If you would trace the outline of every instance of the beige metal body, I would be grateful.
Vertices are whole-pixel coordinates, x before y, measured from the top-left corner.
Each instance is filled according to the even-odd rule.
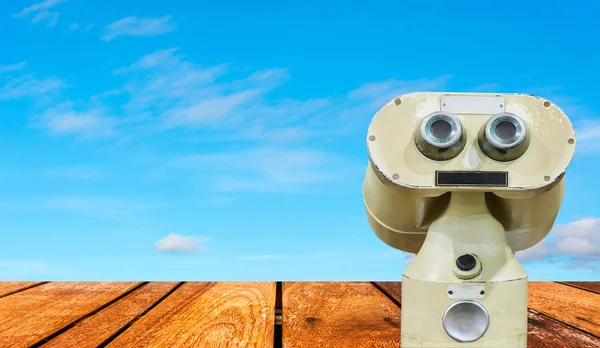
[[[575,135],[568,117],[551,102],[531,95],[514,94],[433,93],[413,93],[396,98],[385,106],[374,116],[367,138],[370,160],[364,183],[363,192],[369,224],[379,238],[394,248],[417,254],[404,273],[402,287],[402,347],[527,347],[527,275],[514,256],[515,251],[527,249],[540,242],[552,228],[563,199],[565,171],[573,156],[575,147]],[[478,139],[483,127],[494,113],[508,112],[518,115],[526,125],[528,133],[528,149],[519,159],[501,162],[487,157],[479,146]],[[455,158],[437,161],[424,156],[415,144],[414,133],[428,114],[444,110],[452,112],[460,121],[465,142],[464,148]],[[442,317],[450,305],[460,301],[470,301],[483,306],[489,317],[489,325],[481,338],[467,343],[452,339],[442,325]],[[437,186],[436,171],[507,172],[508,185],[500,187],[478,186]],[[456,268],[456,258],[464,254],[476,255],[479,272],[469,277]]]

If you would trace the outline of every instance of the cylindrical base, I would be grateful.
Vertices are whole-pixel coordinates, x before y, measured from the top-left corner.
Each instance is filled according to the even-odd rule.
[[[510,281],[481,283],[457,283],[414,280],[403,275],[402,286],[402,294],[401,347],[480,347],[525,348],[527,344],[527,277]],[[458,302],[465,302],[463,310],[451,310],[447,311],[449,307]],[[450,336],[454,336],[460,340],[471,340],[482,334],[481,338],[470,342],[460,342]]]

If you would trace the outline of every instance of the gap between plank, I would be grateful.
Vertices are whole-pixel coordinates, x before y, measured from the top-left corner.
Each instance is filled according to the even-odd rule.
[[[378,290],[382,293],[396,305],[401,309],[401,303],[398,301],[390,294],[384,289],[381,287],[375,282],[371,282],[372,285]]]
[[[84,320],[92,316],[113,304],[149,283],[147,282],[141,282],[118,296],[92,311],[60,329],[30,346],[30,348],[35,348],[39,347],[60,335],[61,334],[72,328]]]
[[[565,322],[561,320],[541,312],[528,308],[528,311],[532,312],[548,319],[550,319],[559,323],[567,326],[580,332],[589,336],[591,336],[600,339],[600,337],[599,336],[592,333],[586,331],[574,325]]]
[[[125,331],[136,322],[157,306],[163,301],[185,283],[181,282],[176,285],[168,292],[156,301],[146,309],[131,320],[121,328],[101,343],[96,347],[98,348],[105,347]]]
[[[600,295],[598,292],[593,290],[578,286],[574,284],[567,283],[559,281],[555,281],[555,283],[556,283],[574,288],[582,290],[593,293],[593,294]]]
[[[275,303],[274,338],[274,343],[273,348],[282,348],[282,328],[283,324],[282,307],[282,282],[276,282],[276,296]]]
[[[0,295],[0,298],[3,298],[29,289],[42,285],[48,283],[48,281],[44,281],[20,288],[4,294],[2,295]]]

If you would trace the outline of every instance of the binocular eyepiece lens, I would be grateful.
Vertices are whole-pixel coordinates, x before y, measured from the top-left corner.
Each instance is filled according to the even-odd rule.
[[[458,119],[452,114],[443,112],[439,112],[430,115],[422,122],[421,131],[421,135],[422,139],[432,146],[438,148],[442,149],[451,147],[458,143],[462,135],[462,128]]]
[[[439,138],[446,138],[450,136],[452,131],[452,126],[448,121],[444,120],[437,120],[431,124],[431,133],[434,137]]]
[[[494,147],[501,150],[507,150],[518,146],[526,139],[526,128],[524,123],[518,116],[508,113],[502,113],[493,116],[486,125],[485,130],[485,139]]]
[[[505,162],[515,160],[520,157],[527,151],[529,144],[529,138],[525,123],[521,118],[516,115],[511,113],[504,112],[495,115],[490,118],[480,132],[479,137],[479,145],[482,151],[490,158],[497,161]]]
[[[415,144],[420,152],[427,158],[438,161],[448,160],[455,157],[461,152],[465,145],[462,126],[458,118],[451,113],[442,111],[430,114],[424,118],[419,128],[415,130],[414,138]]]

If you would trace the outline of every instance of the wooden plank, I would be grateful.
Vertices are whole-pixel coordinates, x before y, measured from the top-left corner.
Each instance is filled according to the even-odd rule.
[[[23,291],[24,290],[40,284],[43,284],[45,282],[0,282],[0,297],[4,297],[12,294],[19,291]]]
[[[392,347],[399,348],[400,340],[400,323],[401,313],[400,308],[370,283],[331,282],[327,283],[311,283],[297,282],[283,284],[283,346],[298,348],[326,347],[331,348]]]
[[[575,287],[600,294],[600,282],[558,282],[560,283]]]
[[[529,310],[528,317],[528,348],[542,348],[553,347],[562,348],[585,347],[600,347],[600,339],[592,336],[566,325],[563,323]]]
[[[106,282],[84,283],[61,282],[59,283],[49,283],[21,292],[0,299],[0,347],[9,347],[13,348],[26,347],[34,343],[76,320],[122,294],[137,284],[133,282]]]
[[[600,336],[600,295],[587,291],[561,284],[552,282],[529,282],[529,308],[565,323],[571,325],[595,336]]]
[[[381,291],[388,295],[388,297],[392,298],[397,305],[401,305],[402,291],[402,282],[374,282],[374,285]]]
[[[273,335],[276,291],[276,283],[203,283],[185,283],[167,298],[112,341],[108,343],[107,347],[220,347],[225,341],[237,347],[273,347],[274,339]]]
[[[61,348],[94,348],[110,337],[151,306],[162,297],[175,287],[179,283],[173,282],[158,282],[148,284],[140,288],[92,316],[83,320],[68,330],[42,346],[48,348],[52,347]]]

